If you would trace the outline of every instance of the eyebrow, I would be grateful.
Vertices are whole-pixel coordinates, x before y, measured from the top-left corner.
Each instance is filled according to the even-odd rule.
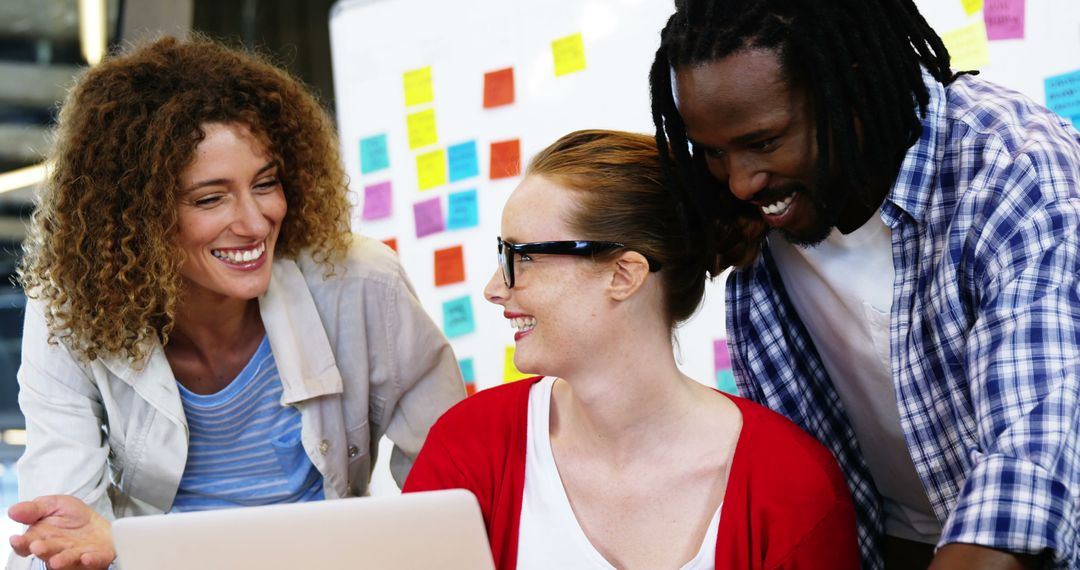
[[[216,178],[195,183],[183,191],[185,193],[189,193],[203,187],[219,185],[224,185],[230,180],[226,178]],[[270,161],[256,172],[254,178],[259,177],[267,171],[277,167],[277,161]]]

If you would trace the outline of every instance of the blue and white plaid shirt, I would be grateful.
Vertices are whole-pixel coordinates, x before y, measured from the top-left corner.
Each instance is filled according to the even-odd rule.
[[[891,229],[895,276],[891,320],[891,364],[902,426],[915,464],[943,530],[940,543],[969,543],[1018,552],[1053,551],[1055,568],[1080,568],[1080,245],[1080,134],[1062,119],[1014,92],[965,75],[946,88],[924,75],[931,94],[920,140],[908,150],[895,184],[881,208],[881,218]],[[832,449],[847,476],[857,506],[865,568],[879,568],[882,507],[841,403],[806,330],[787,295],[770,252],[766,249],[752,267],[731,273],[727,283],[728,330],[739,392],[789,417]]]

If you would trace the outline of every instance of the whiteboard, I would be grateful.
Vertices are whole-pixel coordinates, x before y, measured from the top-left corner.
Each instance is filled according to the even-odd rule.
[[[501,208],[520,177],[492,180],[489,176],[489,144],[519,138],[522,162],[568,131],[584,128],[610,128],[652,133],[647,76],[662,26],[674,8],[671,0],[342,0],[333,8],[330,25],[338,121],[346,169],[358,196],[354,222],[356,231],[381,239],[395,238],[403,263],[426,310],[444,327],[444,304],[468,296],[475,326],[473,331],[450,338],[460,360],[471,360],[476,388],[490,387],[504,381],[506,347],[513,346],[512,331],[498,308],[484,301],[481,290],[496,269],[495,236],[499,234]],[[1046,77],[1080,69],[1080,0],[1027,0],[1023,38],[988,42],[989,63],[981,66],[984,77],[1019,90],[1042,104]],[[702,310],[678,332],[678,360],[685,373],[709,385],[717,382],[714,347],[724,336],[722,279],[709,286]],[[477,176],[419,191],[415,156],[467,141],[475,141],[479,168]],[[413,204],[437,198],[446,217],[450,194],[476,189],[478,225],[417,237]],[[983,22],[983,11],[968,14],[963,5],[979,5],[975,0],[917,0],[921,10],[939,34]],[[515,103],[486,110],[483,106],[483,74],[506,67],[514,69]],[[586,69],[556,77],[551,42],[578,32],[583,40]],[[434,251],[460,245],[463,249],[465,280],[441,287],[434,284]],[[392,214],[385,219],[362,220],[364,187],[387,181],[392,182]],[[435,110],[437,143],[410,149],[406,116],[427,108]],[[404,73],[431,66],[433,102],[408,108],[405,103]],[[364,174],[360,162],[360,140],[385,134],[389,168]],[[1013,0],[985,0],[988,11]]]

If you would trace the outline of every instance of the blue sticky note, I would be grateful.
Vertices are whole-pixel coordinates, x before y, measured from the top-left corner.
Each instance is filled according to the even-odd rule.
[[[459,365],[464,382],[470,383],[475,382],[475,376],[473,360],[472,358],[466,358],[459,361]]]
[[[477,194],[476,190],[466,190],[449,194],[448,199],[448,217],[446,225],[446,230],[452,230],[478,226],[478,213]]]
[[[1066,74],[1045,78],[1046,105],[1049,109],[1062,116],[1071,119],[1076,126],[1080,117],[1080,69]]]
[[[365,174],[388,168],[389,166],[389,159],[387,147],[387,139],[386,134],[381,134],[360,140],[361,167],[361,173]]]
[[[478,176],[479,172],[478,163],[476,142],[474,140],[450,146],[447,148],[449,167],[449,180],[452,182],[472,177]]]
[[[468,295],[460,298],[447,301],[443,303],[443,315],[444,331],[447,337],[451,338],[470,333],[475,331],[475,325],[472,308],[471,299]]]
[[[723,392],[737,396],[738,392],[733,372],[732,370],[721,370],[716,373],[717,377],[717,389]]]

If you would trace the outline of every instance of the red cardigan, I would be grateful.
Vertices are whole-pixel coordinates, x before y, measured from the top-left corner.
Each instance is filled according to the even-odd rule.
[[[723,501],[716,545],[716,569],[859,569],[859,558],[853,505],[845,482],[831,453],[787,419],[759,405],[737,397],[730,397],[742,414],[743,423]],[[451,408],[433,426],[404,486],[404,493],[462,487],[474,493],[480,504],[496,566],[501,570],[515,569],[525,472],[529,389],[541,378],[533,378],[481,391]]]

